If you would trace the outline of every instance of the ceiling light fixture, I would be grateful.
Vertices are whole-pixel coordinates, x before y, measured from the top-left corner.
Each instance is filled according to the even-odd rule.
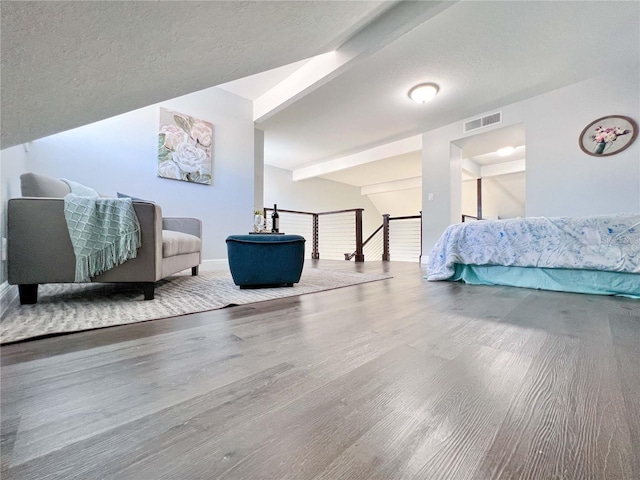
[[[515,150],[515,148],[510,146],[506,147],[504,147],[497,150],[496,152],[499,156],[504,157],[511,155]]]
[[[432,83],[426,83],[415,86],[409,90],[408,95],[412,100],[418,103],[425,103],[431,101],[439,91],[439,85]]]

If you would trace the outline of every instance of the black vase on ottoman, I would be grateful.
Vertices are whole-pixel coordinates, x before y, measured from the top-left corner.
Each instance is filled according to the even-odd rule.
[[[243,288],[251,288],[289,286],[299,282],[303,268],[305,239],[301,235],[263,234],[259,235],[231,235],[226,240],[230,270],[235,284]]]

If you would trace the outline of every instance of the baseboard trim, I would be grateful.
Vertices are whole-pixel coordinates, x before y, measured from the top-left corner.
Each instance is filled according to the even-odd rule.
[[[16,285],[9,285],[7,280],[0,285],[0,318],[5,312],[9,306],[18,296],[18,289]]]
[[[216,264],[221,263],[228,263],[228,259],[224,258],[226,259],[211,259],[203,260],[202,259],[201,264],[205,264],[216,263]]]

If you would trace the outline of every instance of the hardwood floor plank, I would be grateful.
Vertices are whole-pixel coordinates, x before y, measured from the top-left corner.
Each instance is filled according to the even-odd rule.
[[[517,310],[509,313],[508,322],[513,325],[523,326],[560,335],[569,335],[583,338],[600,337],[607,338],[611,335],[609,324],[607,319],[611,308],[615,306],[617,301],[624,303],[629,299],[615,299],[604,296],[544,291],[539,291],[524,300]]]
[[[47,394],[50,401],[48,407],[35,412],[21,434],[20,443],[22,454],[16,461],[23,462],[30,458],[46,454],[52,438],[56,439],[58,447],[67,443],[109,429],[138,417],[145,412],[153,411],[202,393],[203,389],[214,388],[216,384],[206,380],[199,380],[198,372],[190,370],[196,366],[220,382],[229,379],[218,371],[211,370],[216,362],[229,368],[242,363],[244,357],[228,358],[229,352],[214,346],[200,344],[201,351],[174,352],[168,349],[156,352],[154,363],[149,362],[144,349],[136,350],[141,357],[125,359],[125,364],[111,361],[111,355],[121,357],[122,351],[108,352],[103,361],[102,375],[98,376],[93,371],[94,367],[76,372],[72,375],[62,374],[55,377],[52,385],[38,378],[37,391],[17,401],[24,412],[30,399],[37,399]],[[332,354],[331,346],[344,351],[342,358],[348,362],[344,365],[355,365],[374,356],[397,343],[391,341],[394,334],[388,337],[373,331],[376,338],[375,344],[371,335],[356,338],[347,346],[336,344],[332,336],[325,337],[320,345],[324,354]],[[197,391],[167,372],[160,371],[156,363],[164,364],[171,361],[171,369],[187,379],[197,381]],[[125,378],[152,378],[152,384],[144,382],[136,384],[133,389],[121,384],[123,374]],[[262,357],[262,362],[253,367],[263,368],[277,352],[271,351]],[[307,346],[300,349],[305,355],[305,364],[312,365],[309,361],[318,361],[306,356],[315,352]],[[166,341],[158,342],[160,337],[153,337],[153,343],[146,348],[166,348]],[[153,388],[155,398],[150,403],[144,393]],[[264,342],[257,338],[255,350],[263,349]],[[334,374],[339,371],[338,367],[329,363]],[[62,384],[66,387],[52,396],[50,392],[55,392]],[[65,401],[66,396],[81,399],[77,401]],[[317,375],[323,365],[319,364],[314,367]],[[214,364],[207,364],[207,357],[212,357]],[[293,358],[293,350],[288,350],[288,355]],[[250,355],[252,346],[244,350]],[[231,342],[230,347],[235,348],[236,342]],[[203,341],[206,337],[198,336],[198,340]],[[105,395],[110,401],[101,400]],[[31,367],[30,373],[38,372]],[[188,340],[194,332],[190,330]],[[135,395],[138,390],[143,395]]]
[[[248,458],[239,460],[235,465],[223,473],[219,478],[224,479],[249,478],[311,478],[318,471],[325,469],[341,453],[356,442],[381,419],[392,416],[410,406],[411,399],[420,393],[443,366],[443,361],[431,355],[401,346],[324,387],[321,391],[302,398],[287,410],[280,410],[284,415],[269,419],[269,423],[275,421],[284,427],[276,432],[272,432],[264,439],[258,436],[257,443],[260,447]],[[282,456],[281,445],[287,445],[286,453]],[[269,461],[277,454],[279,462]],[[260,431],[260,424],[252,427]]]
[[[471,344],[483,344],[489,346],[497,344],[494,338],[497,332],[503,332],[504,326],[500,324],[505,314],[517,308],[529,294],[527,290],[519,289],[499,290],[482,287],[482,290],[473,290],[469,293],[465,292],[464,297],[456,305],[445,304],[443,310],[437,310],[431,309],[425,314],[431,328],[429,335],[417,338],[410,344],[416,348],[435,353],[447,359],[453,359]]]
[[[438,400],[436,411],[444,417],[439,423],[435,432],[421,444],[419,449],[407,463],[407,468],[400,478],[476,478],[475,471],[505,415],[511,398],[520,386],[531,360],[526,357],[484,347],[471,348],[452,361],[451,368],[456,368],[441,380],[447,388]]]
[[[508,409],[510,397],[514,395],[523,380],[531,359],[487,347],[466,348],[456,359],[446,362],[422,389],[430,394],[418,395],[403,403],[403,408],[382,420],[332,463],[326,470],[315,478],[322,479],[377,478],[476,478],[475,471]]]
[[[639,371],[640,361],[640,336],[637,329],[640,324],[640,315],[634,316],[630,314],[633,310],[626,310],[629,315],[619,314],[611,314],[609,317],[613,339],[613,353],[615,357],[620,385],[626,411],[625,419],[629,430],[631,443],[631,453],[629,457],[632,464],[633,472],[632,478],[640,478],[640,375]]]
[[[518,478],[527,479],[550,478],[632,478],[629,459],[632,454],[631,443],[624,416],[624,406],[617,383],[617,374],[607,340],[588,341],[574,337],[552,334],[534,362],[523,387],[518,394],[477,475],[489,478]]]
[[[14,447],[20,423],[20,417],[10,417],[3,414],[0,424],[0,428],[1,432],[0,437],[0,467],[3,472],[10,467],[12,460]]]
[[[122,449],[120,453],[125,457],[121,459],[111,443],[112,434],[103,436],[104,443],[94,446],[91,439],[48,458],[45,464],[56,458],[66,460],[70,465],[61,478],[98,478],[166,478],[198,478],[206,472],[209,478],[222,476],[227,469],[234,472],[229,478],[244,478],[238,471],[259,460],[264,445],[273,445],[279,449],[283,444],[282,436],[289,435],[293,437],[286,442],[288,455],[297,446],[304,447],[302,440],[324,442],[331,439],[319,434],[326,429],[332,433],[340,434],[338,444],[357,434],[373,416],[390,411],[389,399],[404,390],[396,386],[404,379],[404,386],[410,386],[414,381],[397,375],[398,367],[416,365],[418,358],[427,359],[426,368],[437,368],[441,360],[405,347],[400,347],[301,397],[292,392],[290,400],[278,389],[270,389],[271,398],[261,391],[242,396],[236,394],[237,387],[222,388],[224,401],[189,419],[187,426],[176,422],[167,411],[163,417],[146,419],[144,424],[163,427],[158,437],[148,439],[143,447]],[[72,466],[83,456],[93,452],[107,452],[113,466],[93,472],[72,473]],[[263,466],[245,478],[285,478],[291,463],[287,462],[281,465],[285,476],[262,476]],[[26,470],[29,465],[9,471],[16,478],[26,474],[31,478],[37,472]],[[120,435],[138,435],[139,425],[133,425],[120,428]],[[345,416],[352,420],[337,425]],[[209,399],[199,401],[200,405],[209,404]],[[330,445],[323,445],[316,451],[323,451]],[[191,412],[193,407],[185,407],[184,411]],[[187,429],[187,433],[181,436],[180,431]],[[119,466],[123,471],[114,471]],[[315,451],[305,446],[305,450]],[[426,370],[423,366],[420,375]]]
[[[161,448],[165,444],[189,437],[202,427],[197,425],[199,417],[211,411],[220,411],[225,423],[230,426],[239,421],[243,422],[247,420],[243,415],[246,408],[253,406],[251,399],[261,395],[279,397],[282,389],[286,389],[289,382],[295,382],[300,375],[293,375],[291,364],[282,364],[254,375],[165,409],[119,425],[108,431],[100,432],[59,449],[52,448],[47,454],[27,463],[15,465],[7,472],[8,478],[44,478],[47,474],[52,478],[102,478],[116,470],[123,468],[123,458],[128,457],[130,463]],[[50,465],[55,465],[55,476],[50,471]],[[263,411],[250,412],[257,415],[264,414]],[[88,457],[92,462],[82,461]]]
[[[1,393],[1,475],[3,479],[141,479],[184,478],[273,479],[526,478],[640,478],[640,302],[631,299],[425,281],[423,266],[398,262],[347,262],[315,261],[310,267],[393,274],[390,280],[203,313],[2,346]]]

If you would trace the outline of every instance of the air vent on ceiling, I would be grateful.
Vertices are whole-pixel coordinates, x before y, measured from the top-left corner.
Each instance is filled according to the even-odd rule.
[[[501,111],[492,113],[479,118],[474,119],[464,122],[463,132],[465,133],[485,127],[501,123],[502,120],[501,116],[502,112]]]

